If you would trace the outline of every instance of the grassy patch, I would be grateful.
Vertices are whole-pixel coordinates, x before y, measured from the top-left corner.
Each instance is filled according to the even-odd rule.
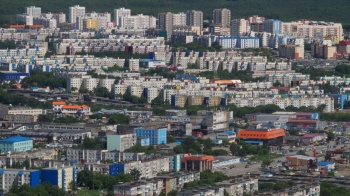
[[[248,160],[253,161],[261,161],[274,159],[279,158],[284,156],[280,154],[270,154],[268,155],[255,155]]]
[[[98,190],[91,190],[84,188],[83,188],[77,192],[77,196],[98,196],[100,195]]]

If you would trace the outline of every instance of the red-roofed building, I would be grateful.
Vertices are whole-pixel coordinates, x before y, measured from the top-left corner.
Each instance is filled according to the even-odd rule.
[[[65,105],[67,104],[63,101],[55,101],[52,103],[53,107],[53,111],[58,112],[60,112],[65,115],[73,115],[77,114],[82,115],[90,115],[91,111],[91,109],[89,106],[85,105]]]
[[[191,155],[190,153],[186,155],[183,155],[182,160],[182,168],[183,168],[187,171],[198,171],[200,172],[208,170],[212,170],[214,158],[214,156],[200,155]]]

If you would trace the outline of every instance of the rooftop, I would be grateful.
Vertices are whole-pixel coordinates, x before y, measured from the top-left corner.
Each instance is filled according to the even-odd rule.
[[[10,143],[19,142],[33,140],[30,138],[19,136],[13,136],[15,137],[10,137],[6,139],[2,140],[0,140],[0,142],[5,142]]]

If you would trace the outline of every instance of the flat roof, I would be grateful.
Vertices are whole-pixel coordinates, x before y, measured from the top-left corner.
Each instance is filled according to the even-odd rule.
[[[0,142],[5,142],[10,143],[19,142],[33,140],[30,138],[20,136],[16,136],[14,137],[10,137],[6,139],[2,140],[0,140]]]

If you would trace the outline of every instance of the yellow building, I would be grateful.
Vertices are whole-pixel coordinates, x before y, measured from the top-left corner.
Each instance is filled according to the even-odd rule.
[[[89,18],[87,19],[83,19],[83,28],[86,29],[98,29],[98,19],[96,18]]]

